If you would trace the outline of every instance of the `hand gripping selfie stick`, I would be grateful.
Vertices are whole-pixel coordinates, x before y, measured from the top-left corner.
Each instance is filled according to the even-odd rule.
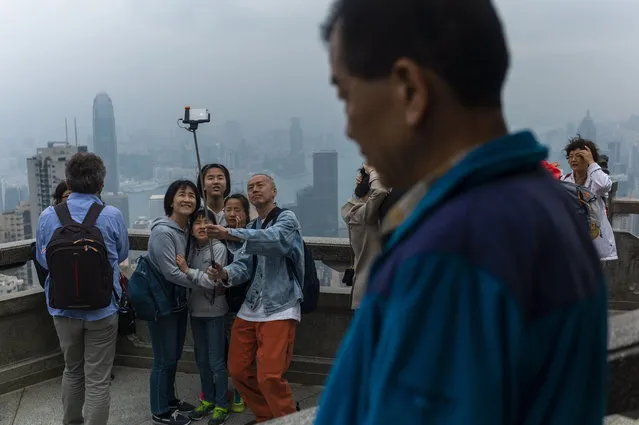
[[[185,106],[184,118],[178,119],[178,126],[192,133],[193,134],[197,163],[197,175],[199,175],[200,185],[202,192],[200,195],[204,201],[204,211],[208,217],[208,206],[204,181],[204,174],[203,176],[196,130],[197,131],[199,124],[210,122],[210,114],[207,108],[191,109],[190,106]],[[214,258],[213,245],[209,238],[209,247],[211,262],[211,266],[215,267],[215,262]],[[188,127],[180,125],[180,123],[188,125]]]

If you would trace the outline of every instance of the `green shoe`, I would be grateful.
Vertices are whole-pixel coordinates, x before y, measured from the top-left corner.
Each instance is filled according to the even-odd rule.
[[[231,407],[231,411],[234,413],[242,413],[246,410],[246,406],[243,400],[237,391],[238,390],[234,390],[233,393],[233,402]]]
[[[208,425],[223,425],[229,417],[229,409],[219,408],[221,407],[215,407],[213,411],[212,417],[208,420]]]
[[[210,403],[206,401],[201,401],[200,405],[192,411],[188,415],[190,419],[195,420],[199,420],[206,417],[214,411],[214,404]]]

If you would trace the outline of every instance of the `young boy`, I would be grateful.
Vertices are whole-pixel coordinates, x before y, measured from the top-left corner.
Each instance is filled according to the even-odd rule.
[[[222,287],[217,287],[207,276],[206,271],[211,265],[211,250],[215,262],[225,266],[227,259],[226,247],[219,240],[209,240],[206,231],[207,218],[203,210],[196,216],[191,229],[194,246],[189,255],[190,269],[183,257],[177,258],[178,266],[195,282],[211,289],[199,288],[193,290],[189,299],[189,306],[194,344],[195,359],[199,370],[203,397],[199,406],[188,415],[191,419],[198,420],[211,415],[208,425],[222,425],[229,418],[228,381],[226,346],[226,315],[228,311],[228,304]]]

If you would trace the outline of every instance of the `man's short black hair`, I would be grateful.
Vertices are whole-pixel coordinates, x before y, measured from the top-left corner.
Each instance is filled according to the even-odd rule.
[[[106,174],[106,168],[101,158],[93,153],[80,152],[73,155],[67,163],[65,172],[68,188],[71,192],[87,194],[98,194],[102,191]]]
[[[195,183],[189,180],[176,180],[170,184],[165,194],[163,203],[164,209],[166,216],[170,216],[173,212],[173,207],[172,205],[175,197],[178,191],[182,189],[189,188],[194,192],[196,201],[194,213],[192,214],[191,219],[197,215],[197,213],[201,206],[201,200],[198,194],[198,189]]]
[[[445,81],[457,96],[460,103],[467,107],[501,107],[501,95],[509,64],[509,55],[501,23],[491,0],[336,0],[322,29],[322,38],[328,42],[333,31],[340,25],[340,38],[343,63],[350,74],[363,79],[372,80],[388,76],[394,63],[402,57],[411,59],[424,68],[428,68]]]

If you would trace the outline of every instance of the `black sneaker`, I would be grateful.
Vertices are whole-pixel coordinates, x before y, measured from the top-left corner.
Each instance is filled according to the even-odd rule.
[[[177,411],[181,413],[187,414],[191,412],[196,408],[192,405],[182,400],[177,400],[177,399],[170,402],[169,403],[169,410],[172,411]]]
[[[177,410],[172,413],[168,413],[161,415],[153,415],[152,420],[153,424],[160,425],[188,425],[192,422],[188,417],[180,413]]]

